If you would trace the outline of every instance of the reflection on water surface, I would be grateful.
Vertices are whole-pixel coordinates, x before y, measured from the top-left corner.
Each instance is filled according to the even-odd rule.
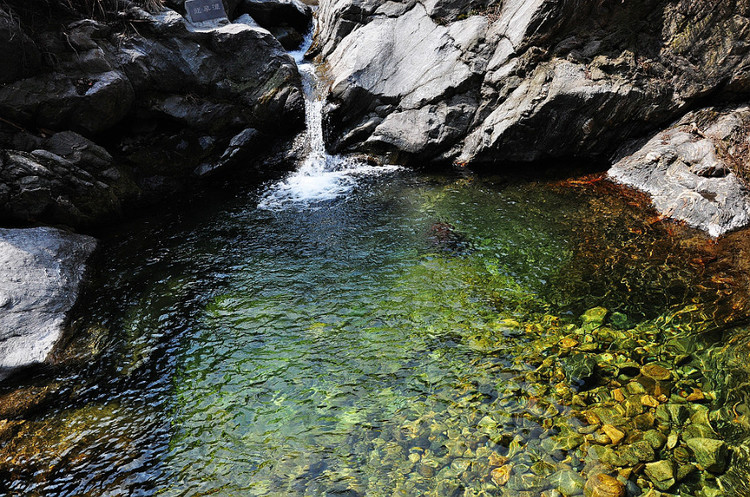
[[[707,496],[724,491],[745,496],[747,422],[747,330],[731,326],[744,321],[746,302],[742,233],[716,243],[699,234],[656,218],[641,199],[593,176],[574,180],[525,183],[462,177],[422,176],[394,170],[381,177],[364,179],[347,198],[273,211],[257,209],[257,191],[129,226],[111,235],[100,255],[96,286],[78,312],[77,334],[60,353],[61,368],[55,371],[47,408],[0,425],[5,493],[29,495],[535,495],[581,495],[585,485],[636,495],[643,489]],[[63,365],[93,352],[98,358],[81,371]],[[40,384],[25,390],[39,396]]]

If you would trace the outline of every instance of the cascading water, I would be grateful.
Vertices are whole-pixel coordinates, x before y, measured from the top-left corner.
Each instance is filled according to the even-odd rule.
[[[326,152],[323,136],[322,117],[323,98],[315,66],[304,58],[313,40],[314,28],[306,37],[300,49],[289,53],[294,57],[301,75],[306,107],[305,113],[306,125],[307,153],[299,168],[284,179],[271,185],[264,193],[257,208],[272,210],[278,210],[290,207],[313,208],[320,202],[336,199],[344,195],[353,189],[361,178],[396,171],[401,167],[391,165],[373,166],[355,158],[336,155],[331,155]]]

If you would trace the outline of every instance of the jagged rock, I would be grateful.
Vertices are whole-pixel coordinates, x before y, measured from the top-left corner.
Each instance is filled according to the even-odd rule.
[[[748,6],[734,2],[683,1],[668,3],[647,0],[613,3],[592,1],[556,2],[549,0],[474,1],[458,2],[447,0],[374,2],[370,0],[322,0],[319,13],[319,37],[312,52],[326,60],[331,87],[324,110],[327,120],[326,142],[334,151],[361,150],[392,153],[396,160],[454,161],[488,165],[511,161],[534,161],[554,157],[605,158],[620,147],[624,138],[640,136],[677,118],[690,103],[713,92],[737,96],[750,90],[745,68],[750,61],[748,45],[744,41],[750,25]]]
[[[730,110],[708,109],[689,113],[671,127],[653,136],[648,142],[615,163],[609,171],[610,177],[617,181],[645,191],[650,194],[655,207],[665,215],[706,231],[714,237],[747,225],[750,220],[750,199],[743,183],[732,170],[744,172],[748,151],[747,127],[750,122],[750,108],[744,106]]]
[[[96,246],[96,241],[91,237],[72,234],[52,228],[36,228],[20,230],[0,229],[0,310],[0,379],[4,379],[16,368],[43,362],[62,333],[67,313],[75,302],[87,259]]]
[[[45,29],[35,34],[34,42],[56,62],[45,73],[0,85],[0,214],[6,220],[61,223],[77,226],[99,223],[123,211],[124,201],[155,201],[196,177],[192,172],[201,164],[225,166],[238,163],[220,157],[234,136],[251,127],[265,133],[266,140],[259,143],[270,147],[275,138],[297,132],[304,124],[304,103],[300,78],[295,63],[269,31],[259,26],[246,14],[233,21],[206,28],[192,25],[170,8],[152,14],[125,1],[116,23],[105,23],[87,19],[66,24],[62,31]],[[106,130],[109,151],[92,142],[101,138]],[[115,164],[109,152],[120,158]],[[137,26],[123,31],[122,25]]]
[[[729,461],[729,454],[725,442],[709,438],[699,437],[687,439],[686,444],[694,454],[699,469],[706,470],[716,473],[720,473],[724,471]]]
[[[111,156],[102,148],[74,132],[62,132],[54,135],[45,141],[42,148],[28,152],[8,150],[0,152],[0,218],[20,222],[46,221],[74,226],[91,224],[113,217],[120,212],[123,200],[136,197],[139,191],[127,174],[115,165]]]

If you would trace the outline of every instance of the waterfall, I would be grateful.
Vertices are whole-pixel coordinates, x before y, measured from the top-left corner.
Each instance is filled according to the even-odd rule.
[[[313,42],[314,27],[307,36],[300,49],[290,52],[298,67],[301,76],[305,102],[306,140],[306,154],[298,169],[283,179],[269,186],[261,197],[258,208],[269,210],[282,210],[290,207],[307,208],[320,208],[320,203],[342,197],[355,188],[362,178],[399,170],[399,166],[388,165],[382,166],[373,166],[355,158],[328,154],[326,150],[323,135],[322,117],[323,97],[315,66],[303,57]]]

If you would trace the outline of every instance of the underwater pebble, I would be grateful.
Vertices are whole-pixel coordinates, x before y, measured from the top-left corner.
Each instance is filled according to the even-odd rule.
[[[625,486],[614,477],[604,474],[596,474],[588,479],[584,488],[584,493],[585,497],[625,497]]]

